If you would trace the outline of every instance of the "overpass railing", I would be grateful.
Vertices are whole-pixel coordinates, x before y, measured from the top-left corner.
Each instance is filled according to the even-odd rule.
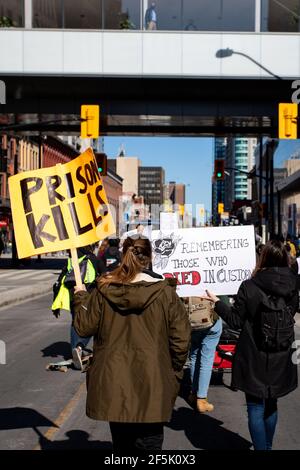
[[[293,0],[152,0],[90,0],[86,1],[78,0],[0,0],[0,27],[9,28],[36,28],[113,30],[130,29],[140,30],[183,31],[201,31],[288,32],[300,32],[300,2]]]

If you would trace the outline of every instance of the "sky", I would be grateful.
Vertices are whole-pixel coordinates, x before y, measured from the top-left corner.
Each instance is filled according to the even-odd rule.
[[[173,181],[186,184],[186,204],[193,204],[194,209],[197,204],[204,204],[206,210],[211,210],[211,193],[213,166],[213,139],[200,137],[195,138],[175,137],[104,137],[104,152],[111,158],[117,157],[121,145],[124,146],[126,156],[131,156],[138,157],[141,161],[143,166],[162,166],[165,170],[165,182]]]
[[[276,150],[274,157],[274,161],[275,167],[283,167],[283,164],[284,160],[288,159],[292,154],[296,152],[300,152],[300,141],[298,140],[281,140],[277,149]]]

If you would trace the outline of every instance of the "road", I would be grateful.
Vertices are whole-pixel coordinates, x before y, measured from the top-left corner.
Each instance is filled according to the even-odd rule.
[[[69,334],[70,316],[66,313],[57,320],[53,317],[49,308],[51,301],[50,294],[9,307],[0,309],[0,339],[6,343],[6,365],[0,365],[0,449],[107,449],[111,449],[111,440],[107,423],[90,420],[85,415],[85,374],[71,369],[66,373],[46,371],[45,367],[48,362],[69,356]],[[209,398],[215,406],[214,413],[203,415],[196,414],[181,396],[177,399],[172,421],[165,428],[164,450],[219,449],[250,449],[251,445],[247,427],[247,421],[243,393],[235,392],[226,387],[230,381],[230,374],[226,374],[223,385],[215,385],[210,387]],[[273,449],[287,449],[292,450],[300,448],[300,422],[299,417],[300,389],[279,401],[279,421]],[[297,337],[300,338],[300,327],[296,326]]]

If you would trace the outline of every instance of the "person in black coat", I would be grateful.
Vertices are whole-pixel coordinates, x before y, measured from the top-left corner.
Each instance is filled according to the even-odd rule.
[[[297,286],[297,276],[290,266],[290,259],[284,244],[278,240],[272,240],[267,243],[262,252],[251,279],[242,282],[234,304],[231,308],[207,290],[207,298],[215,303],[215,311],[232,329],[241,329],[233,362],[232,373],[232,388],[245,392],[247,405],[249,430],[255,450],[271,450],[273,438],[277,421],[277,399],[295,390],[297,386],[297,366],[293,354],[295,350],[293,342],[294,337],[293,326],[290,327],[290,336],[288,345],[276,351],[264,346],[258,340],[263,312],[271,308],[281,297],[284,307],[284,311],[290,312],[285,316],[290,316],[291,325],[293,325],[293,317],[299,308],[299,300]]]

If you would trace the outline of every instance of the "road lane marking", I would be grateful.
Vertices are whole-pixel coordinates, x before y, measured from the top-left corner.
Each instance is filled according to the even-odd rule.
[[[67,404],[58,417],[54,422],[54,426],[50,427],[47,431],[43,436],[43,438],[52,441],[54,436],[60,431],[63,425],[71,415],[79,401],[83,393],[86,389],[86,383],[85,381],[81,383],[79,388],[75,394]],[[41,450],[40,443],[32,450]]]

